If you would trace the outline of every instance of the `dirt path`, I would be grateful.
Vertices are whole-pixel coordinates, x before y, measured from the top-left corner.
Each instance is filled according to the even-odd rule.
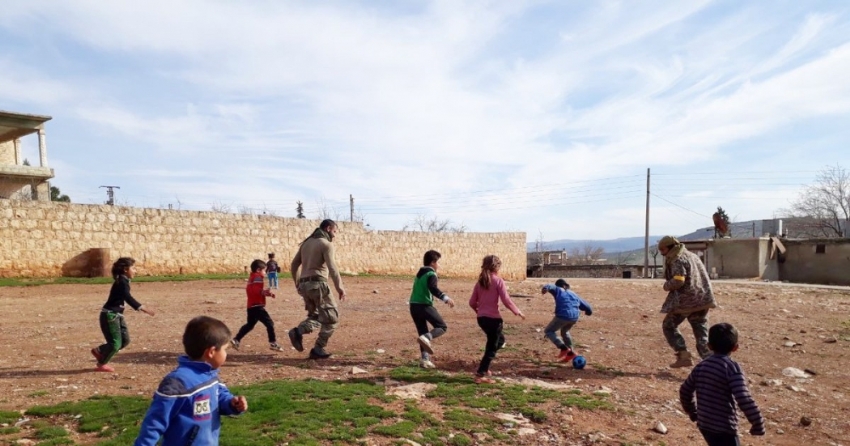
[[[180,339],[184,325],[194,315],[206,314],[223,319],[234,333],[245,320],[244,280],[133,284],[134,296],[159,310],[155,318],[129,310],[127,318],[133,343],[114,358],[115,374],[94,373],[89,349],[103,341],[96,320],[109,288],[105,285],[59,285],[25,288],[0,288],[0,336],[8,352],[0,358],[0,409],[10,410],[85,398],[95,394],[150,395],[182,350]],[[543,336],[542,329],[552,316],[552,298],[539,295],[539,280],[509,284],[511,292],[535,297],[514,299],[529,318],[525,321],[504,313],[508,346],[494,362],[493,370],[505,377],[526,377],[558,382],[570,382],[588,390],[609,389],[619,412],[602,414],[574,411],[554,413],[545,429],[564,437],[586,442],[589,435],[601,433],[615,445],[624,441],[676,445],[698,443],[696,427],[680,412],[676,390],[688,372],[665,367],[673,358],[661,335],[659,308],[664,296],[658,281],[572,280],[573,289],[594,306],[594,316],[583,318],[572,332],[591,365],[582,372],[551,362],[557,351]],[[729,321],[741,331],[741,349],[734,357],[749,375],[751,390],[768,421],[767,438],[742,437],[746,445],[850,444],[850,292],[837,289],[771,286],[741,283],[717,283],[716,288],[721,307],[710,314],[711,322]],[[267,348],[265,332],[260,325],[244,339],[240,352],[231,352],[221,376],[230,386],[281,378],[344,378],[353,365],[375,374],[416,360],[418,349],[407,306],[411,280],[388,278],[345,278],[350,299],[341,305],[341,323],[328,348],[335,356],[321,365],[292,350],[277,354]],[[441,285],[460,304],[453,309],[437,304],[450,327],[446,335],[435,342],[435,361],[442,370],[471,374],[482,352],[483,338],[466,303],[473,281],[442,279]],[[288,346],[286,331],[304,317],[300,299],[284,280],[285,287],[269,305],[281,343]],[[800,380],[781,375],[786,366],[814,370],[818,375]],[[658,419],[671,430],[665,437],[650,431]],[[799,426],[802,415],[815,420],[810,427]],[[690,346],[694,343],[687,323],[682,327]]]

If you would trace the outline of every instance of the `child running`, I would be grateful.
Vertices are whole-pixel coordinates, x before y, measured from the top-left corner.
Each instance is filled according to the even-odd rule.
[[[264,288],[265,279],[264,274],[266,267],[266,263],[259,259],[255,259],[251,264],[251,273],[246,287],[247,301],[247,323],[241,327],[236,336],[230,341],[234,349],[238,350],[240,346],[241,341],[255,326],[259,322],[265,326],[267,330],[270,349],[276,351],[283,351],[282,347],[276,343],[276,336],[274,328],[274,323],[269,314],[265,308],[266,302],[266,297],[276,298],[270,290]]]
[[[750,434],[756,436],[765,435],[764,422],[758,407],[750,395],[745,377],[741,368],[729,355],[739,348],[737,331],[731,324],[721,323],[710,327],[708,337],[708,347],[714,353],[696,365],[688,377],[680,387],[679,396],[683,408],[692,421],[696,421],[700,431],[709,446],[736,446],[740,445],[737,433],[738,421],[736,406],[742,410],[751,424]]]
[[[231,332],[223,322],[207,316],[200,316],[191,320],[187,325],[183,335],[183,344],[186,355],[178,357],[178,366],[163,379],[154,395],[152,403],[142,422],[139,435],[135,441],[134,446],[155,446],[161,438],[161,446],[205,445],[218,446],[222,415],[235,415],[246,411],[248,407],[247,400],[241,396],[234,397],[225,385],[219,382],[218,369],[225,363]]]
[[[569,284],[563,279],[558,279],[554,285],[547,284],[542,287],[541,294],[549,293],[553,295],[555,302],[555,316],[545,329],[545,336],[555,344],[560,350],[558,357],[560,362],[569,362],[577,356],[572,348],[573,342],[569,331],[577,322],[582,310],[588,317],[593,313],[590,305],[571,290]],[[557,337],[560,330],[561,338]]]
[[[495,383],[493,379],[489,378],[490,372],[489,367],[498,350],[504,347],[506,343],[503,333],[503,321],[499,309],[499,300],[517,316],[525,319],[524,314],[520,311],[509,297],[505,283],[498,275],[501,264],[501,260],[496,255],[487,255],[483,260],[479,278],[473,290],[469,303],[470,307],[476,311],[478,325],[484,332],[487,338],[485,351],[475,376],[475,383]]]
[[[91,353],[97,361],[96,371],[103,372],[114,372],[114,368],[107,364],[118,351],[126,347],[130,342],[129,332],[124,316],[125,303],[130,305],[134,310],[143,312],[151,316],[155,316],[155,311],[139,303],[130,293],[130,281],[135,275],[135,259],[128,257],[121,257],[112,265],[112,274],[114,281],[107,300],[101,310],[99,320],[100,327],[106,342],[98,347],[92,349]]]
[[[438,278],[436,272],[439,268],[440,253],[434,250],[429,250],[424,254],[423,261],[424,266],[420,268],[414,281],[410,299],[410,313],[416,327],[421,356],[420,367],[425,368],[436,368],[429,355],[433,354],[432,340],[444,334],[447,330],[447,326],[437,310],[433,305],[433,295],[452,308],[454,303],[450,297],[438,288]],[[428,331],[428,322],[433,326],[433,330]]]

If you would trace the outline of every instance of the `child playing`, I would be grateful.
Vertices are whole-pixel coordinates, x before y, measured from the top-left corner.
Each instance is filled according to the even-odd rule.
[[[112,274],[114,281],[107,300],[100,313],[99,321],[101,330],[105,338],[106,342],[98,347],[92,349],[91,353],[97,361],[96,371],[103,372],[114,372],[114,368],[107,364],[118,351],[126,347],[130,342],[128,328],[123,314],[125,307],[125,302],[137,311],[141,311],[151,316],[155,316],[155,311],[139,303],[130,293],[130,281],[135,275],[134,259],[127,257],[121,257],[112,265]]]
[[[276,336],[274,328],[274,323],[269,314],[265,308],[267,295],[275,299],[275,295],[269,290],[264,288],[264,274],[266,267],[266,263],[259,259],[255,259],[251,264],[251,273],[246,287],[247,301],[247,323],[241,327],[236,336],[230,341],[234,349],[238,350],[242,339],[254,328],[257,322],[263,323],[267,330],[270,349],[276,351],[283,351],[283,348],[276,343]]]
[[[434,352],[430,341],[446,333],[447,326],[433,304],[433,295],[453,308],[454,303],[449,296],[438,288],[438,278],[436,272],[439,266],[440,253],[434,250],[429,250],[424,254],[423,264],[416,276],[410,298],[410,313],[417,330],[421,356],[420,367],[425,368],[436,368],[429,356]],[[429,333],[428,322],[433,328]]]
[[[275,259],[275,253],[269,253],[268,256],[269,260],[266,264],[266,268],[269,285],[269,289],[278,289],[278,273],[280,272],[280,268],[278,264]]]
[[[504,347],[506,342],[502,332],[503,328],[503,320],[500,315],[499,306],[499,300],[518,317],[526,318],[509,297],[505,283],[498,275],[501,264],[501,260],[496,255],[487,255],[483,260],[480,275],[469,301],[470,307],[476,311],[478,325],[485,332],[487,339],[485,351],[475,376],[475,383],[495,383],[490,377],[489,367],[498,350]]]
[[[743,372],[738,364],[730,358],[730,354],[738,349],[738,333],[732,325],[727,323],[720,323],[709,328],[708,345],[713,354],[700,362],[692,371],[680,388],[680,400],[684,410],[697,425],[701,433],[709,446],[739,445],[737,430],[738,421],[735,403],[744,413],[751,424],[750,434],[756,436],[765,435],[764,421],[756,404],[750,395]],[[696,392],[696,403],[693,399]]]
[[[218,446],[222,415],[235,415],[246,411],[248,407],[245,397],[232,395],[224,384],[219,382],[218,369],[226,362],[228,342],[232,334],[223,322],[207,316],[200,316],[191,320],[187,325],[183,335],[183,343],[186,356],[178,357],[178,367],[164,377],[154,395],[152,403],[142,422],[140,432],[135,441],[134,446],[154,446],[162,438],[161,446],[172,446],[192,444]]]
[[[580,315],[579,311],[583,311],[589,317],[592,313],[591,306],[570,290],[569,284],[563,279],[558,279],[554,285],[548,284],[543,286],[541,294],[548,292],[553,295],[555,302],[555,316],[545,329],[545,336],[555,344],[560,350],[559,357],[560,362],[568,362],[577,356],[572,347],[573,343],[569,331],[577,322]],[[561,338],[558,337],[558,330],[561,334]]]

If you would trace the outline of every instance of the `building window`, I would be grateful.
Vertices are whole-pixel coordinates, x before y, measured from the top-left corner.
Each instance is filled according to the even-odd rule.
[[[824,254],[826,250],[825,249],[825,244],[817,244],[816,247],[816,254]]]

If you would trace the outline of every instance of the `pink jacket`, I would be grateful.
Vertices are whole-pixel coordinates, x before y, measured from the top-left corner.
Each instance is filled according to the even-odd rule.
[[[499,307],[499,300],[516,315],[520,315],[520,311],[509,297],[506,286],[503,280],[495,274],[491,274],[491,281],[489,289],[483,289],[477,281],[469,301],[470,307],[476,311],[478,317],[501,318]]]

